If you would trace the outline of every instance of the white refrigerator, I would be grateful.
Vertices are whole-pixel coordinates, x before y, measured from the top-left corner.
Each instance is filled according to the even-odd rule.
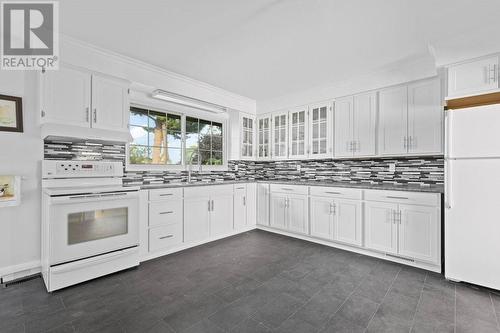
[[[467,282],[500,290],[500,104],[447,111],[446,122],[445,177],[445,277],[451,280]]]

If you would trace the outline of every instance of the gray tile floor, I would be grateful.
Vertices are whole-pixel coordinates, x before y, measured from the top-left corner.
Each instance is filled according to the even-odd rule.
[[[499,332],[500,296],[489,292],[447,282],[439,275],[307,242],[260,231],[253,231],[141,264],[139,268],[119,273],[50,294],[46,293],[40,278],[0,289],[0,332],[278,332]]]

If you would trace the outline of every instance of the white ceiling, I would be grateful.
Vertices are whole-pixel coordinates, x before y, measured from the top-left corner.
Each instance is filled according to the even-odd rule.
[[[409,58],[428,53],[430,44],[434,52],[449,58],[475,45],[478,34],[496,32],[496,36],[477,38],[479,44],[497,43],[500,24],[500,0],[187,0],[65,0],[60,2],[60,28],[62,33],[92,44],[123,54],[258,100],[267,99],[326,84],[332,84]]]

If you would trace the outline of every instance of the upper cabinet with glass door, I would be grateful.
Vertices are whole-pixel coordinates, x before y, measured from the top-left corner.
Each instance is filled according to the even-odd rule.
[[[272,116],[268,115],[263,116],[259,116],[257,119],[257,159],[262,160],[266,160],[271,158],[271,122]]]
[[[332,126],[332,103],[322,103],[309,106],[309,137],[308,156],[311,158],[323,158],[332,157]]]
[[[272,118],[272,137],[273,135],[272,144],[272,155],[273,159],[286,159],[288,156],[288,112],[283,112],[273,113]]]
[[[255,138],[255,118],[244,114],[240,114],[241,142],[241,150],[240,155],[241,159],[255,159],[255,144],[254,146]]]
[[[307,147],[308,137],[308,128],[307,115],[308,111],[307,106],[293,109],[289,113],[290,128],[289,143],[289,158],[306,158],[308,155]]]

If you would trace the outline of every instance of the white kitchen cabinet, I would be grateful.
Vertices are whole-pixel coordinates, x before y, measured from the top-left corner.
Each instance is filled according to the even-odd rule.
[[[365,202],[365,244],[366,248],[393,254],[397,254],[397,240],[398,236],[397,233],[396,214],[398,209],[398,205],[393,203],[379,202]]]
[[[439,264],[439,247],[440,227],[438,223],[439,217],[437,207],[432,207],[412,205],[405,205],[401,204],[399,207],[399,254],[420,260],[432,263]]]
[[[499,90],[499,57],[496,55],[467,62],[448,67],[448,99],[465,96],[474,95]]]
[[[407,152],[408,101],[407,93],[408,95],[407,85],[384,89],[379,92],[379,153],[382,155],[405,155]]]
[[[54,124],[92,128],[124,132],[128,131],[129,105],[128,89],[129,85],[128,81],[89,71],[69,65],[64,65],[57,71],[47,71],[41,74],[41,124]]]
[[[61,66],[59,70],[55,71],[47,71],[40,76],[41,82],[41,122],[65,125],[72,125],[82,127],[90,127],[91,122],[90,118],[91,106],[91,72],[69,66]]]
[[[311,236],[317,237],[329,240],[333,240],[334,226],[333,203],[332,198],[316,197],[311,196],[310,201],[310,214],[311,228],[310,232]]]
[[[206,196],[189,198],[190,197],[184,197],[184,243],[190,243],[199,242],[208,239],[210,234],[210,227],[209,223],[211,202],[210,198],[207,194]]]
[[[408,85],[408,152],[412,154],[439,154],[443,152],[443,120],[444,112],[442,107],[440,82],[438,78],[414,83]]]
[[[288,112],[279,112],[272,115],[272,155],[273,159],[286,159],[288,156],[288,123]]]
[[[334,201],[333,213],[335,218],[334,223],[334,240],[340,242],[358,246],[362,246],[362,215],[361,202],[353,200],[337,200]]]
[[[287,220],[286,222],[287,216],[286,212],[287,210],[287,195],[282,193],[271,193],[270,198],[270,214],[269,225],[272,227],[284,230],[286,230],[287,226]]]
[[[234,229],[239,230],[244,229],[247,225],[247,191],[246,184],[239,184],[234,186]]]
[[[338,99],[335,103],[335,157],[374,156],[376,153],[376,131],[377,109],[377,92],[371,92],[369,93],[346,97]]]
[[[253,182],[254,183],[247,183],[246,186],[246,198],[245,202],[247,209],[247,226],[255,226],[257,222],[257,183]]]
[[[255,138],[255,117],[244,114],[240,114],[240,134],[241,136],[240,141],[240,145],[241,153],[240,155],[241,159],[245,159],[252,160],[255,156],[255,144],[254,146]]]
[[[129,118],[129,105],[128,82],[111,77],[98,74],[92,74],[92,127],[107,130],[127,130]]]
[[[362,219],[361,202],[356,200],[350,200],[322,197],[311,196],[310,201],[311,231],[311,235],[317,237],[340,242],[352,245],[362,246]]]
[[[190,187],[184,189],[184,242],[189,243],[198,242],[212,238],[223,236],[233,231],[233,185],[216,185],[214,186]]]
[[[354,156],[375,156],[376,152],[376,133],[377,111],[377,92],[370,92],[354,96],[353,121],[353,150]]]
[[[352,95],[347,97],[340,98],[335,101],[335,111],[334,115],[335,119],[335,157],[353,157],[353,99]]]
[[[210,227],[210,238],[218,237],[229,234],[233,229],[233,195],[232,191],[227,193],[220,193],[211,195]]]
[[[311,105],[309,107],[309,135],[308,156],[311,158],[321,158],[332,157],[332,134],[333,130],[332,109],[332,103],[328,102],[329,103],[322,103]]]
[[[173,225],[168,225],[156,227],[149,229],[149,251],[152,252],[174,248],[181,245],[183,241],[183,230],[182,224],[171,224]]]
[[[289,157],[293,159],[302,158],[306,158],[308,155],[307,147],[308,141],[308,132],[307,107],[301,107],[290,110],[289,115],[290,126],[289,143]]]
[[[299,193],[304,190],[307,194],[307,187],[301,186],[284,186],[280,185],[274,186],[274,183],[271,187],[270,204],[270,226],[281,229],[290,231],[295,233],[306,234],[308,233],[308,198],[306,194]]]
[[[267,160],[271,158],[271,121],[272,117],[268,115],[266,116],[261,116],[257,118],[257,159],[262,160]]]
[[[379,92],[379,154],[384,155],[413,155],[436,154],[442,153],[443,115],[441,104],[440,82],[438,78],[434,78],[405,85],[384,89]]]
[[[269,225],[270,209],[270,193],[269,184],[261,183],[257,183],[257,224],[267,226]]]
[[[287,200],[286,220],[288,225],[287,229],[292,232],[303,234],[308,234],[308,200],[307,196],[303,195],[288,195]]]

